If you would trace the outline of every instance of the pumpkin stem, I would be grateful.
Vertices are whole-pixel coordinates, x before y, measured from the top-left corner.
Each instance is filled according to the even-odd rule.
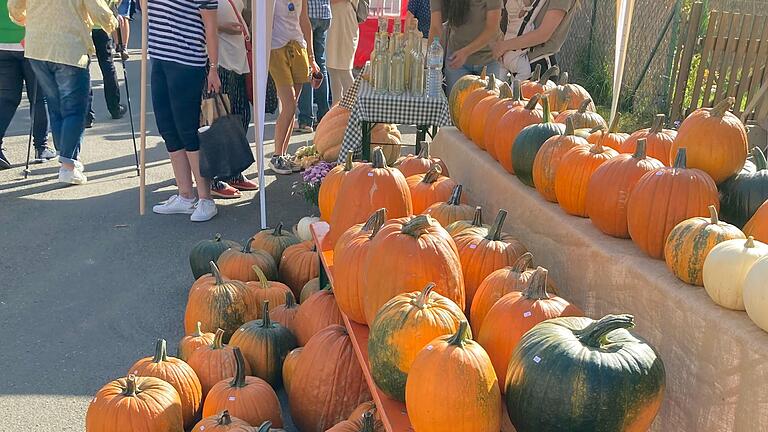
[[[425,308],[426,303],[431,293],[436,286],[436,283],[430,282],[424,287],[418,295],[416,299],[411,302],[414,306],[420,309]]]
[[[372,157],[372,168],[382,169],[387,167],[387,164],[385,156],[381,147],[377,147],[373,150]]]
[[[428,141],[421,141],[420,144],[421,148],[419,153],[418,156],[419,159],[431,159],[430,144]]]
[[[577,333],[577,337],[585,346],[596,348],[600,348],[605,341],[605,336],[611,332],[618,329],[629,329],[634,327],[634,316],[627,314],[619,315],[607,315],[599,320],[592,323]]]
[[[522,97],[521,84],[519,80],[513,80],[512,85],[512,100],[515,101],[521,101]]]
[[[754,248],[755,246],[754,242],[754,238],[753,236],[749,236],[746,241],[744,247],[747,248]]]
[[[511,98],[514,94],[512,89],[508,83],[504,82],[499,87],[499,99],[506,99]]]
[[[713,117],[724,117],[725,113],[734,107],[735,103],[735,97],[731,96],[722,101],[717,104],[711,109],[710,114]]]
[[[156,343],[155,352],[152,362],[155,363],[168,362],[167,352],[167,348],[165,339],[159,338]]]
[[[272,426],[272,422],[268,420],[266,420],[259,426],[257,432],[268,432],[270,431]]]
[[[211,272],[215,278],[215,281],[216,285],[221,285],[224,283],[223,278],[215,262],[211,261],[209,263],[211,267]]]
[[[592,100],[589,98],[588,98],[583,101],[582,102],[579,107],[578,110],[579,113],[585,113],[588,109],[591,103],[592,105]]]
[[[521,274],[529,267],[533,260],[533,256],[531,252],[526,252],[519,257],[514,263],[512,267],[514,273]]]
[[[533,95],[526,105],[525,104],[525,109],[530,111],[536,109],[537,106],[541,98],[541,94],[537,93],[538,94]]]
[[[263,271],[259,266],[255,265],[251,267],[256,274],[262,289],[268,289],[270,286],[268,279]]]
[[[548,270],[540,266],[534,271],[534,272],[528,285],[522,292],[522,296],[528,299],[535,300],[545,300],[551,298],[547,290],[547,284]]]
[[[264,300],[262,304],[262,321],[261,328],[270,328],[272,323],[271,322],[269,314],[269,300]]]
[[[222,241],[222,235],[220,233],[216,233],[213,240],[216,242],[218,242]]]
[[[347,172],[351,171],[353,168],[353,156],[354,152],[355,151],[351,150],[347,153],[344,166],[344,171]]]
[[[656,114],[654,118],[653,124],[649,130],[649,134],[657,134],[661,132],[662,132],[666,117],[665,114]]]
[[[673,168],[678,169],[686,169],[687,167],[687,158],[686,149],[685,147],[681,147],[680,149],[679,147],[673,166]]]
[[[542,110],[543,112],[542,123],[550,123],[554,120],[552,118],[549,104],[549,100],[548,96],[543,96],[541,99]]]
[[[138,391],[136,380],[136,375],[130,373],[126,378],[126,386],[122,394],[127,397],[134,397],[137,395]]]
[[[362,427],[362,432],[373,432],[375,431],[374,427],[374,423],[373,414],[371,411],[368,411],[363,414]]]
[[[486,237],[486,239],[493,241],[499,241],[503,233],[502,231],[505,220],[508,214],[507,210],[500,209],[494,222]]]
[[[283,222],[280,222],[275,228],[273,232],[273,235],[276,236],[282,236]]]
[[[610,124],[608,128],[608,133],[616,133],[618,130],[618,125],[621,115],[622,114],[617,112],[616,116],[614,118]]]
[[[569,76],[568,77],[568,72],[562,72],[560,75],[559,82],[557,83],[561,86],[564,86],[568,84]]]
[[[402,233],[417,238],[424,234],[427,228],[432,225],[432,218],[427,215],[420,215],[414,217],[409,221],[404,224],[402,228]]]
[[[230,425],[232,422],[231,416],[228,410],[224,410],[221,415],[217,424],[223,426]]]
[[[478,206],[475,209],[475,211],[471,224],[476,227],[481,227],[482,225],[482,207]]]
[[[223,342],[223,338],[225,333],[223,329],[218,328],[215,333],[214,340],[211,346],[212,349],[214,350],[218,349],[222,349],[224,345]]]
[[[196,330],[192,335],[192,336],[199,337],[203,335],[201,327],[201,323],[202,322],[198,321],[196,323]]]
[[[376,218],[372,226],[371,233],[369,237],[371,239],[375,237],[383,226],[387,219],[386,217],[387,213],[387,208],[380,208],[376,213]]]
[[[241,251],[243,253],[249,254],[252,253],[251,243],[256,239],[254,237],[250,237],[246,242]]]
[[[708,205],[708,209],[710,213],[710,223],[714,225],[718,225],[719,224],[719,220],[717,208],[713,205]]]
[[[539,80],[538,83],[542,85],[545,85],[550,78],[555,75],[558,75],[560,71],[559,66],[555,65],[546,70]]]
[[[469,323],[465,320],[461,320],[457,332],[446,341],[451,345],[462,347],[464,346],[466,340],[469,339]]]
[[[539,80],[541,76],[541,64],[536,64],[535,68],[529,80],[529,82],[534,82],[539,81]]]
[[[647,154],[647,142],[646,138],[638,138],[635,151],[633,155],[633,158],[642,160],[646,158]]]
[[[489,77],[488,82],[486,85],[485,89],[489,91],[493,91],[496,90],[496,81],[495,74],[491,73]]]
[[[765,170],[768,168],[765,155],[759,147],[755,146],[751,151],[754,161],[756,167],[756,171],[760,171]]]
[[[242,388],[246,386],[245,371],[245,361],[241,351],[239,347],[235,347],[233,351],[235,356],[236,364],[236,373],[234,378],[230,383],[230,387]]]
[[[460,199],[461,201],[461,197],[463,186],[459,184],[455,186],[449,199],[446,203],[450,205],[455,205],[457,206],[461,204]]]
[[[484,80],[487,76],[487,66],[484,66],[481,71],[480,78]]]
[[[434,183],[438,180],[442,173],[442,169],[439,164],[433,163],[429,170],[424,176],[422,182],[430,184]]]
[[[292,293],[290,292],[286,292],[285,295],[285,305],[286,309],[291,309],[297,306],[296,305],[295,299]]]
[[[566,124],[565,135],[567,136],[571,136],[575,135],[575,129],[573,121],[573,120],[570,116],[566,118]]]

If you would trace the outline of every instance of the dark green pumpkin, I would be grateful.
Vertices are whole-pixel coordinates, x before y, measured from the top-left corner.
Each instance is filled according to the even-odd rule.
[[[546,140],[553,136],[565,134],[565,126],[561,124],[553,122],[549,108],[548,98],[542,98],[543,118],[541,123],[527,126],[518,135],[515,140],[512,150],[512,162],[515,174],[521,182],[530,187],[534,187],[532,170],[536,155]]]
[[[230,340],[229,345],[233,347],[239,347],[251,368],[252,374],[266,381],[274,388],[278,388],[282,380],[282,366],[286,356],[290,351],[298,346],[295,336],[286,328],[270,319],[269,310],[269,301],[265,300],[262,305],[262,319],[250,321],[244,324],[235,332]]]
[[[189,257],[190,266],[194,277],[196,279],[205,274],[210,273],[210,261],[216,262],[221,254],[229,248],[235,248],[242,249],[242,246],[236,242],[222,239],[222,235],[217,233],[212,240],[201,240],[194,246],[190,252]]]
[[[661,405],[665,389],[665,367],[653,347],[626,330],[634,326],[633,317],[629,315],[608,315],[597,321],[583,317],[556,318],[541,323],[525,334],[512,356],[507,373],[505,398],[510,420],[518,432],[604,432],[645,431],[649,429]]]
[[[759,147],[755,147],[751,150],[754,163],[747,161],[742,171],[730,179],[721,184],[719,188],[720,196],[720,218],[740,228],[749,220],[768,197],[768,168],[765,157]]]

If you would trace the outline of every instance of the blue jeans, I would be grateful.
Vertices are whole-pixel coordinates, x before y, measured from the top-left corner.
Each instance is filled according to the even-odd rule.
[[[114,44],[110,36],[103,29],[96,29],[92,31],[92,38],[96,51],[96,55],[102,74],[105,99],[108,110],[113,117],[118,116],[120,109],[120,90],[113,58],[114,54]],[[89,105],[87,117],[92,121],[95,119],[95,113],[92,107],[93,94],[92,89],[89,93]]]
[[[72,164],[78,159],[83,139],[85,118],[88,107],[88,97],[90,86],[90,74],[88,68],[81,68],[74,66],[44,61],[30,59],[30,63],[38,80],[39,85],[46,97],[48,108],[51,129],[55,146],[60,152],[59,162]]]
[[[199,129],[203,85],[205,81],[206,71],[205,67],[188,66],[165,60],[151,59],[151,95],[156,123],[160,134],[164,140],[166,148],[169,153],[180,151],[194,152],[199,150],[198,127]]]
[[[26,91],[30,106],[34,108],[34,125],[33,136],[34,146],[41,151],[47,146],[48,120],[44,97],[42,89],[37,88],[35,75],[28,60],[24,58],[24,51],[10,51],[0,50],[0,149],[2,146],[3,138],[21,101],[23,89],[26,84]]]
[[[447,94],[450,94],[452,88],[461,77],[472,74],[476,75],[480,75],[483,67],[487,67],[487,75],[493,74],[500,79],[504,79],[501,76],[502,68],[500,62],[494,61],[487,64],[471,65],[473,64],[466,64],[456,69],[451,68],[446,64],[444,70],[447,87]],[[450,59],[450,54],[445,57]]]
[[[313,34],[313,48],[316,61],[323,76],[323,81],[321,85],[317,90],[313,89],[310,83],[304,84],[298,103],[298,119],[300,125],[312,125],[314,120],[313,109],[313,104],[317,103],[318,107],[317,116],[318,122],[329,110],[329,93],[328,84],[329,80],[326,66],[325,53],[327,34],[330,24],[330,19],[318,19],[310,18]]]

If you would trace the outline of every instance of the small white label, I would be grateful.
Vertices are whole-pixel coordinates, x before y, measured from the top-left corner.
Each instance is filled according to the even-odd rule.
[[[526,318],[530,317],[533,314],[529,311],[525,311],[527,312],[524,312],[523,316]]]
[[[427,346],[426,349],[426,350],[430,351],[433,350],[433,344],[432,346],[431,344]]]
[[[538,364],[539,362],[540,364],[541,358],[538,356],[534,356],[533,359],[534,362]]]
[[[200,426],[199,430],[202,431],[206,430],[205,429],[205,426]]]
[[[230,401],[235,401],[236,399],[237,398],[233,396],[229,396],[228,399]]]
[[[139,371],[138,373],[138,370],[136,370],[132,373],[135,375],[138,375]]]
[[[664,172],[662,171],[658,171],[654,174],[657,176],[660,176],[664,174]]]
[[[477,245],[478,244],[470,244],[469,248],[472,249],[476,249]]]
[[[370,172],[367,174],[369,177],[373,177],[374,175],[374,173]]]

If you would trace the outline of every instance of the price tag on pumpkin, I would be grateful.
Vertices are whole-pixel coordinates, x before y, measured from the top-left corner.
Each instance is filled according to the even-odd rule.
[[[236,397],[234,396],[229,396],[228,399],[230,401],[235,401],[236,399]]]
[[[470,244],[469,248],[472,249],[476,249],[477,245],[478,244]]]
[[[538,356],[534,356],[533,359],[534,362],[538,364],[539,362],[540,364],[541,358]]]
[[[527,318],[531,316],[532,314],[532,312],[530,311],[526,311],[525,313],[524,311],[523,317]]]

